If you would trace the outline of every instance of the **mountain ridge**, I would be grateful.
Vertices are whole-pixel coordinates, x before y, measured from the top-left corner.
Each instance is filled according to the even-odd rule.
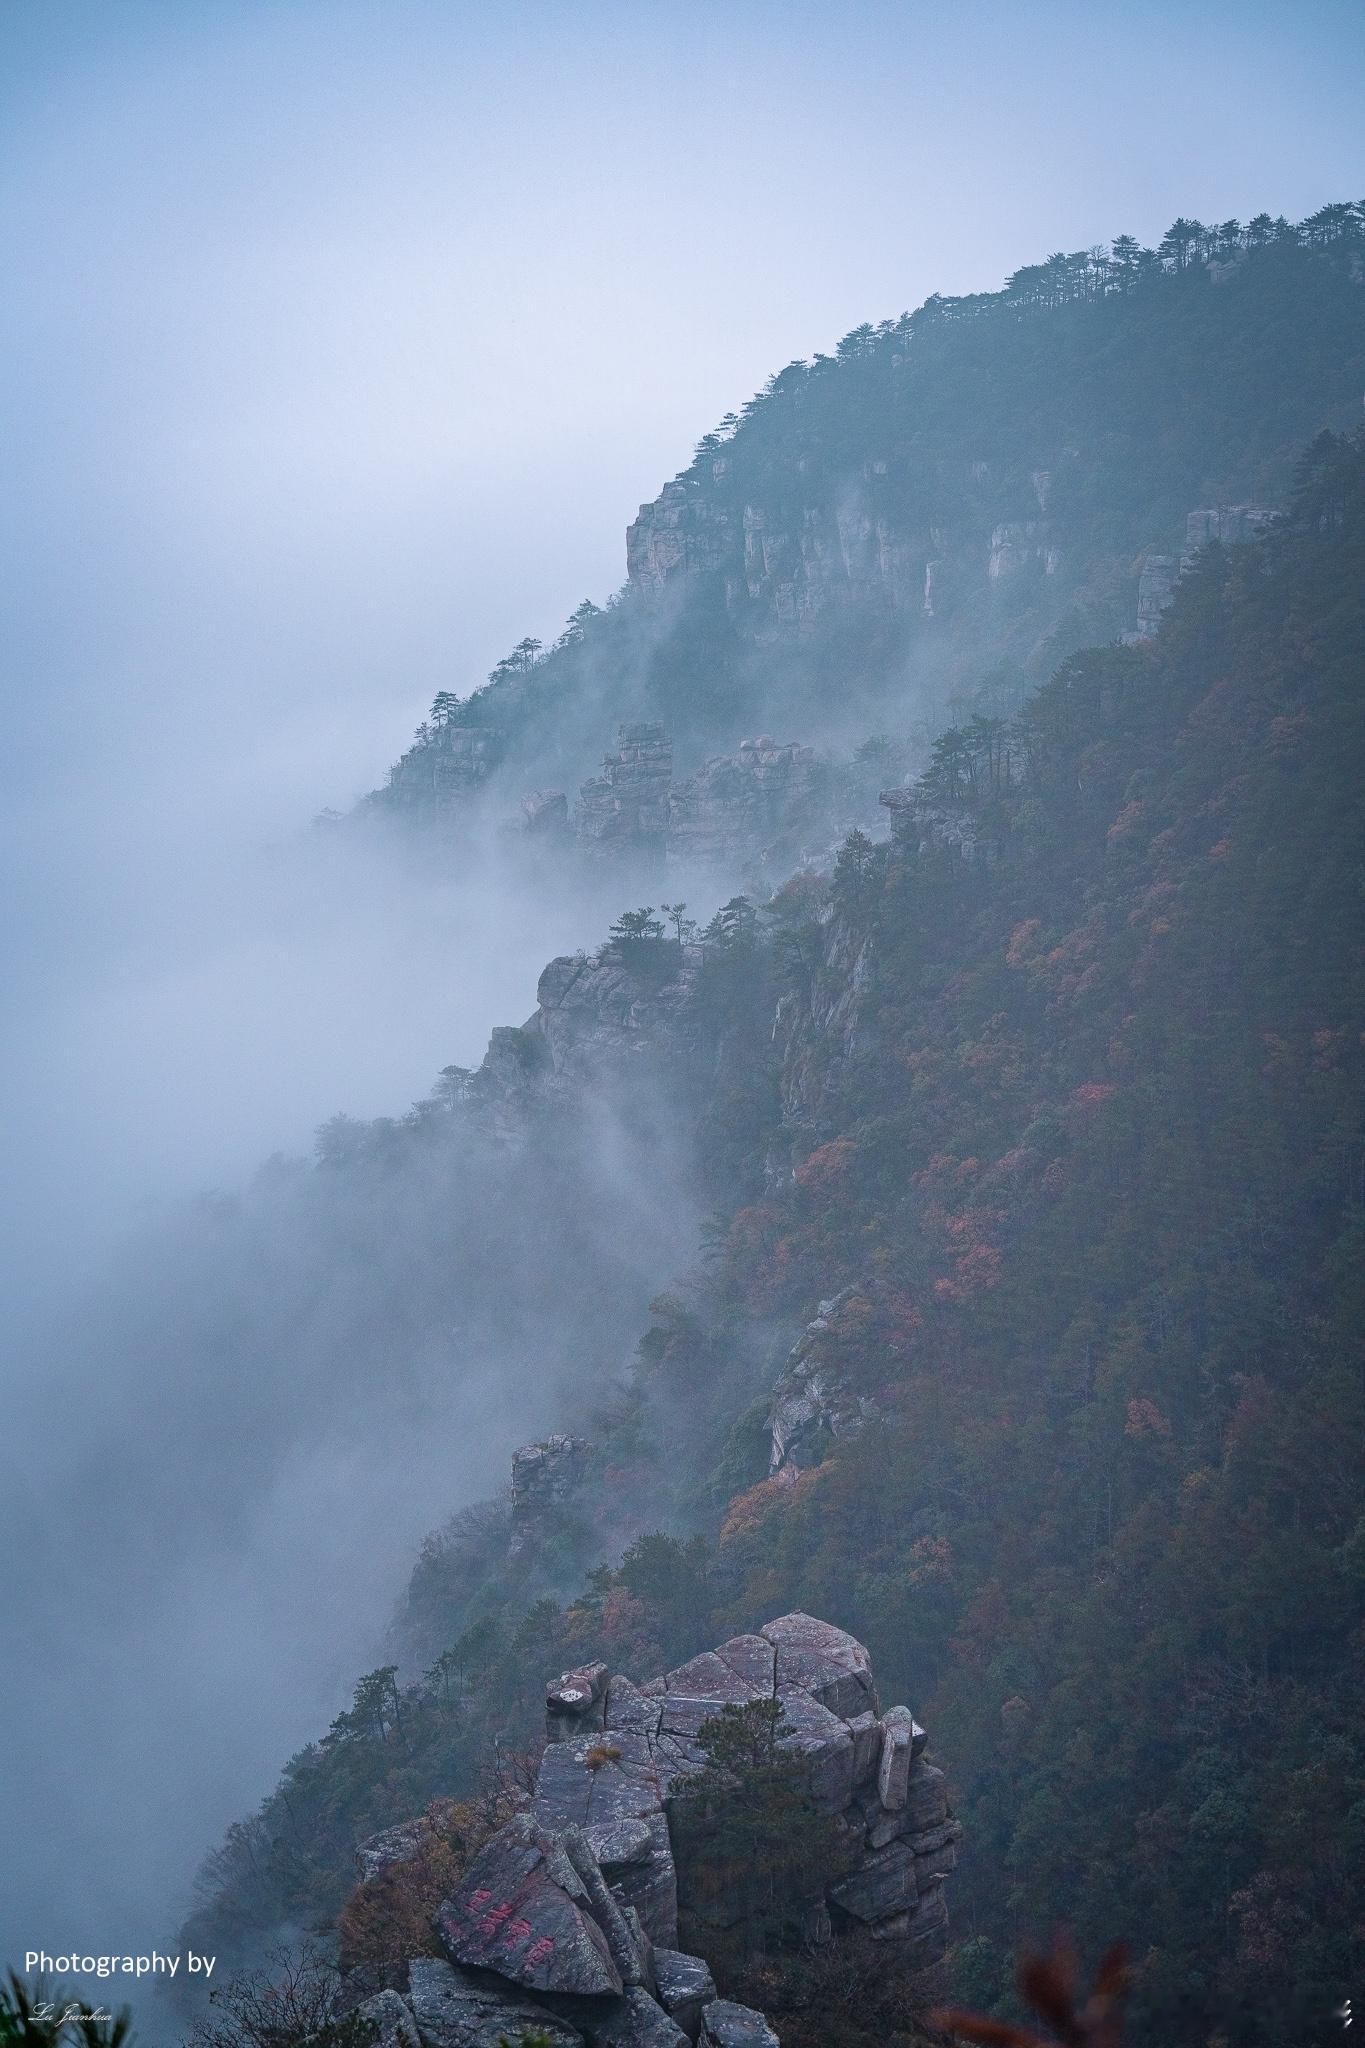
[[[1365,222],[1358,206],[1330,206],[1296,226],[1266,217],[1213,229],[1180,220],[1154,252],[1128,238],[1018,271],[1001,293],[930,299],[915,314],[854,329],[831,355],[789,365],[714,433],[628,529],[628,583],[603,608],[586,599],[550,649],[526,639],[469,696],[440,692],[415,742],[363,808],[430,816],[424,770],[438,768],[456,810],[487,791],[578,785],[610,730],[637,719],[663,722],[690,766],[765,726],[787,740],[847,742],[887,728],[922,738],[970,709],[1013,709],[1066,652],[1134,627],[1145,554],[1174,550],[1195,507],[1284,502],[1297,452],[1318,430],[1353,426],[1365,391]]]

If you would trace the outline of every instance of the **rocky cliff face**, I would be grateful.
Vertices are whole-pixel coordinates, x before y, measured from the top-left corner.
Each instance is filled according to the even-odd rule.
[[[874,962],[872,939],[836,915],[826,920],[823,951],[825,972],[811,977],[803,988],[790,990],[779,999],[774,1016],[773,1042],[780,1059],[780,1095],[784,1125],[795,1130],[817,1123],[824,1100],[838,1089],[840,1074],[847,1061],[873,1044],[876,1026],[871,1001]]]
[[[887,474],[888,462],[875,459],[831,501],[815,493],[795,512],[756,502],[733,502],[725,489],[728,465],[723,457],[711,465],[709,483],[695,476],[672,481],[654,502],[642,505],[626,536],[628,582],[646,601],[655,601],[680,580],[704,576],[719,579],[731,617],[742,618],[760,644],[811,629],[824,613],[867,602],[891,615],[923,610],[926,568],[935,550],[934,530],[902,533],[878,506],[870,484]]]
[[[645,602],[656,603],[690,578],[718,580],[732,621],[760,646],[809,633],[826,618],[851,611],[902,623],[907,642],[960,614],[1028,602],[1043,619],[1059,610],[1060,596],[1048,596],[1047,585],[1068,586],[1088,572],[1087,544],[1063,512],[1050,514],[1056,481],[1076,483],[1085,466],[1079,449],[1058,447],[1049,468],[1034,468],[1024,476],[977,461],[943,484],[945,512],[904,522],[877,505],[893,483],[894,462],[872,461],[830,497],[814,497],[798,510],[729,501],[726,463],[716,462],[713,477],[674,480],[653,503],[643,505],[626,533],[629,582]],[[1210,540],[1235,545],[1256,538],[1275,513],[1262,505],[1200,507],[1186,516],[1183,553],[1179,557],[1153,550],[1116,575],[1115,602],[1137,609],[1137,637],[1150,637],[1178,575]]]
[[[672,747],[662,725],[644,723],[621,726],[616,753],[605,756],[602,775],[583,783],[574,817],[574,833],[581,848],[591,854],[662,858],[668,828],[669,800],[672,781]]]
[[[873,1401],[852,1392],[840,1367],[837,1334],[837,1313],[857,1292],[850,1285],[818,1305],[816,1316],[808,1323],[786,1359],[773,1392],[768,1418],[771,1443],[770,1472],[793,1472],[820,1461],[832,1441],[857,1432],[875,1411]]]
[[[509,1552],[514,1558],[535,1547],[581,1490],[592,1448],[586,1439],[558,1432],[550,1437],[521,1446],[513,1456],[510,1501],[511,1532]]]
[[[782,878],[810,841],[821,841],[845,821],[838,811],[836,778],[812,748],[763,735],[742,740],[735,753],[711,756],[690,779],[674,780],[672,742],[661,724],[622,725],[616,751],[604,758],[602,774],[583,783],[571,816],[564,791],[527,791],[507,826],[517,837],[595,861],[611,860],[642,875],[675,870],[738,874],[753,866]]]
[[[729,1707],[774,1700],[780,1709],[779,1738],[816,1809],[836,1820],[837,1862],[806,1873],[805,1938],[819,1945],[867,1932],[910,1961],[910,1999],[921,2006],[941,1997],[948,1925],[945,1891],[961,1830],[949,1812],[944,1775],[924,1758],[925,1736],[906,1707],[880,1708],[868,1652],[852,1635],[808,1615],[794,1612],[638,1686],[599,1663],[562,1675],[546,1689],[547,1738],[536,1783],[522,1810],[486,1843],[435,1917],[443,1958],[413,1957],[405,1995],[390,1988],[358,2007],[358,2021],[385,2048],[485,2048],[533,2031],[566,2048],[778,2048],[763,2014],[720,1997],[707,1959],[677,1949],[679,1897],[688,1891],[689,1870],[675,1843],[674,1818],[708,1759],[697,1737]],[[401,1827],[361,1846],[358,1862],[366,1878],[413,1853]]]
[[[1138,583],[1135,630],[1121,636],[1130,644],[1153,638],[1159,629],[1161,617],[1173,600],[1178,579],[1190,569],[1200,549],[1214,542],[1224,545],[1246,545],[1262,535],[1276,515],[1272,507],[1241,505],[1198,508],[1186,514],[1184,548],[1180,555],[1149,551],[1143,558]]]
[[[489,780],[502,758],[504,743],[502,734],[489,726],[451,727],[433,736],[427,743],[410,749],[393,768],[383,799],[385,806],[408,816],[429,820],[457,822],[465,815],[472,796]]]
[[[783,857],[796,858],[804,835],[816,834],[827,823],[822,812],[827,792],[814,749],[793,743],[780,745],[767,735],[743,740],[736,754],[711,757],[694,777],[673,787],[670,797],[667,848],[670,861],[683,865],[733,869],[747,861],[779,866]]]
[[[1018,698],[1068,649],[1151,629],[1163,603],[1159,557],[1179,559],[1186,508],[1204,528],[1182,546],[1250,537],[1266,500],[1288,490],[1299,451],[1322,429],[1356,422],[1364,372],[1359,211],[1328,237],[1317,223],[1223,257],[1147,252],[1139,263],[1077,255],[1026,268],[1003,292],[929,301],[915,313],[854,330],[831,355],[791,364],[699,447],[695,461],[640,509],[626,531],[626,589],[606,609],[582,606],[550,649],[524,642],[461,702],[441,693],[378,805],[441,819],[504,766],[531,784],[582,773],[584,733],[574,708],[597,704],[608,718],[657,719],[701,752],[732,747],[738,732],[783,719],[800,738],[956,719],[960,704]],[[630,741],[585,788],[578,821],[584,842],[610,850],[634,832]],[[646,837],[666,828],[645,797]]]

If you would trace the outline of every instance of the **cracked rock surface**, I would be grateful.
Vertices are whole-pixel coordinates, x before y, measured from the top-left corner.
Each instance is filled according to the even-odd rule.
[[[852,1635],[816,1617],[795,1612],[733,1639],[640,1686],[595,1663],[557,1677],[546,1687],[547,1737],[534,1801],[486,1843],[434,1920],[446,1958],[411,1961],[407,1999],[389,1990],[359,2009],[381,2048],[491,2048],[536,2031],[561,2048],[778,2048],[765,2015],[720,1997],[707,1961],[678,1951],[678,1879],[668,1812],[706,1759],[698,1735],[728,1705],[776,1699],[787,1730],[782,1741],[796,1759],[816,1806],[840,1820],[844,1857],[811,1921],[828,1941],[857,1929],[903,1949],[924,2002],[939,1997],[949,1927],[944,1889],[961,1829],[949,1814],[944,1775],[921,1756],[926,1736],[903,1705],[881,1710],[868,1651]],[[402,1861],[403,1829],[364,1846],[375,1860]]]

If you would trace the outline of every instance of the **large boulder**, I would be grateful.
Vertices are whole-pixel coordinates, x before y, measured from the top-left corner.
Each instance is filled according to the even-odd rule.
[[[422,2048],[422,2040],[409,2005],[395,1990],[386,1987],[356,2008],[355,2017],[364,2029],[361,2038],[369,2038],[376,2048]]]
[[[530,1820],[524,1817],[505,1826],[480,1852],[455,1893],[437,1911],[435,1928],[452,1963],[491,1970],[512,1983],[539,1990],[587,1995],[620,1994],[624,1987],[607,1938],[591,1912],[589,1894],[567,1856],[539,1834]]]
[[[782,1747],[799,1756],[811,1797],[823,1812],[833,1814],[842,1811],[851,1801],[854,1785],[854,1741],[847,1723],[806,1692],[794,1687],[782,1691],[778,1696],[788,1731],[781,1738]]]
[[[515,1995],[506,1986],[475,1977],[443,1960],[422,1958],[409,1963],[409,2005],[421,2042],[428,2048],[497,2048],[530,2032],[545,2036],[554,2048],[582,2048],[586,2037],[576,2027],[537,2004]]]
[[[697,2037],[704,2007],[716,1998],[716,1986],[709,1966],[702,1958],[677,1951],[660,1948],[655,1951],[656,1996],[662,2007],[694,2042]]]
[[[718,1647],[715,1656],[740,1680],[753,1687],[756,1695],[773,1695],[776,1690],[776,1649],[773,1643],[762,1635],[742,1635],[731,1639]]]
[[[768,2024],[763,2014],[751,2008],[726,2000],[716,2000],[706,2006],[702,2015],[700,2038],[701,2048],[780,2048],[778,2037]]]
[[[878,1710],[870,1657],[865,1647],[847,1632],[798,1611],[765,1625],[760,1634],[776,1648],[776,1681],[779,1694],[791,1687],[801,1688],[834,1713],[847,1716]]]
[[[623,1902],[634,1907],[649,1938],[670,1947],[677,1941],[677,1881],[668,1826],[663,1804],[659,1759],[645,1727],[634,1726],[581,1735],[554,1743],[545,1749],[532,1813],[539,1827],[557,1833],[573,1825],[583,1828],[600,1861],[610,1865],[612,1883]]]
[[[547,1741],[554,1742],[589,1729],[599,1729],[605,1726],[605,1706],[609,1674],[605,1664],[596,1662],[563,1674],[546,1688],[546,1725]]]

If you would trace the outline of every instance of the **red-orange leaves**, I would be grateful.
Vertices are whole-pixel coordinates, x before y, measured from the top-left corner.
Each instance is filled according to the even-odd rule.
[[[858,1148],[852,1140],[836,1139],[816,1149],[796,1171],[794,1177],[798,1186],[813,1194],[837,1196],[846,1188],[853,1162]]]

